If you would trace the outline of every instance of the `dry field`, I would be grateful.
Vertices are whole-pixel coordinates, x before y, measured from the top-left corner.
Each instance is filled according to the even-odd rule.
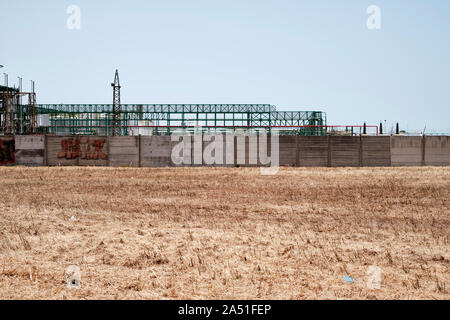
[[[450,168],[303,169],[285,168],[275,176],[261,176],[258,169],[194,168],[163,169],[99,168],[31,168],[12,167],[0,169],[0,299],[9,299],[320,299],[449,299],[450,273],[449,227],[450,223]],[[64,271],[72,264],[81,269],[82,283],[80,289],[68,289]],[[367,287],[368,266],[378,266],[382,272],[382,281],[380,290]],[[345,282],[343,276],[353,277],[354,283]]]

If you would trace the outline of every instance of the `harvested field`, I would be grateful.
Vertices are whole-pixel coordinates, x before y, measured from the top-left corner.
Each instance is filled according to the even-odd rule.
[[[450,168],[359,168],[326,169],[283,168],[276,176],[261,176],[259,169],[193,168],[151,169],[113,168],[33,168],[9,167],[0,169],[0,299],[207,299],[449,299],[450,273],[449,227],[450,223]],[[69,289],[66,284],[65,271],[71,265],[79,266],[82,278],[81,289]],[[378,266],[382,272],[381,289],[369,288],[367,271],[370,266]],[[354,283],[345,282],[343,276],[353,277]]]

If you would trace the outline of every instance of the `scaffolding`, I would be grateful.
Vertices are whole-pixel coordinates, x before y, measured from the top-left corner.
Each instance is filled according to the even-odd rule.
[[[276,107],[268,104],[120,104],[120,124],[117,123],[117,112],[114,104],[73,104],[69,105],[59,104],[42,104],[36,106],[37,115],[48,115],[49,121],[47,133],[58,135],[114,135],[114,129],[120,128],[120,133],[116,132],[115,135],[127,136],[141,134],[142,129],[147,129],[148,134],[155,135],[170,135],[179,130],[196,132],[200,130],[204,132],[225,133],[229,132],[238,133],[247,133],[264,131],[270,134],[275,131],[281,134],[318,136],[326,134],[326,113],[319,111],[306,111],[284,112],[277,111]]]

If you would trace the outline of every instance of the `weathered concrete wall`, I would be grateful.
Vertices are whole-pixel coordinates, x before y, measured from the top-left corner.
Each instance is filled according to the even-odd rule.
[[[139,152],[140,136],[131,136],[129,137],[109,137],[109,165],[113,167],[119,167],[123,166],[132,167],[140,167],[140,156]]]
[[[271,138],[267,136],[267,148],[260,148],[259,142],[264,136],[222,135],[222,141],[218,144],[214,143],[214,135],[207,141],[203,141],[202,137],[181,137],[174,139],[170,136],[101,137],[85,136],[31,136],[0,136],[0,165],[13,165],[88,166],[176,167],[205,166],[237,166],[252,167],[265,166],[271,155]],[[279,136],[279,166],[317,167],[370,166],[450,166],[450,137],[446,136],[415,137],[397,136],[390,137],[382,136],[344,137],[340,136],[320,137]],[[222,160],[217,163],[216,154]],[[205,158],[205,153],[212,156]],[[213,145],[217,146],[215,151]]]
[[[245,136],[241,135],[236,135],[234,140],[236,145],[235,149],[236,153],[236,165],[239,166],[249,166],[249,154],[248,150],[249,138]]]
[[[109,151],[108,153],[109,145],[109,139],[106,137],[80,137],[80,143],[81,155],[78,160],[78,165],[83,166],[109,166]]]
[[[259,136],[258,138],[258,166],[264,166],[262,167],[270,166],[272,159],[272,139],[270,136]],[[279,151],[278,149],[278,156],[281,149],[281,147]],[[261,147],[259,144],[262,143]],[[276,151],[277,150],[273,150],[275,153]],[[280,143],[280,141],[277,142]],[[273,155],[276,156],[276,154]]]
[[[204,166],[203,151],[205,149],[205,145],[209,142],[203,142],[203,135],[195,135],[190,137],[190,139],[185,137],[183,140],[183,145],[186,149],[185,148],[186,153],[181,153],[185,162],[185,166],[190,167],[199,167]],[[190,149],[188,148],[190,144]],[[173,165],[173,160],[172,163]]]
[[[0,136],[0,166],[11,165],[17,164],[16,163],[15,152],[15,141],[13,136]]]
[[[170,165],[176,167],[182,167],[201,166],[202,162],[202,154],[201,156],[202,144],[200,139],[194,141],[194,136],[188,137],[179,137],[179,140],[175,141],[171,140],[171,148],[172,152]],[[200,150],[197,154],[194,154],[193,149],[196,148]]]
[[[450,166],[450,136],[425,136],[425,165],[430,166]]]
[[[106,137],[97,137],[91,136],[73,137],[47,136],[47,151],[45,155],[47,165],[54,166],[71,166],[75,165],[80,166],[105,166],[109,165],[109,160],[108,147],[109,139]]]
[[[74,166],[78,164],[79,153],[75,150],[76,142],[76,137],[49,136],[45,139],[47,139],[47,144],[46,161],[47,165],[52,166]]]
[[[267,137],[255,135],[235,135],[233,141],[234,145],[234,151],[230,146],[225,148],[225,151],[231,159],[234,155],[234,165],[245,167],[254,167],[267,166],[271,159],[272,153],[271,154],[272,141],[271,137]],[[280,161],[284,159],[282,158],[286,153],[286,151],[289,147],[289,143],[280,136],[279,145],[279,153],[284,152],[284,154],[280,156]],[[260,142],[265,141],[264,147],[260,148]],[[295,157],[295,153],[293,156],[288,156],[285,162],[289,161],[290,157]],[[226,166],[234,166],[227,161],[228,165]],[[295,165],[295,159],[293,164],[289,165]]]
[[[423,163],[422,137],[398,136],[391,136],[391,162],[392,166],[421,166]]]
[[[280,136],[279,139],[279,144],[280,166],[296,166],[298,161],[297,162],[298,149],[297,140],[297,136]]]
[[[141,147],[140,151],[141,155],[141,167],[167,167],[171,165],[171,154],[172,150],[171,145],[171,136],[147,136],[145,137],[141,137]]]
[[[213,136],[205,134],[203,138],[209,141],[203,141],[203,159],[202,163],[206,166],[227,167],[235,166],[234,151],[234,146],[235,136],[227,135],[223,134],[219,135],[213,135]],[[233,143],[233,145],[230,144]]]
[[[327,167],[329,164],[329,145],[328,137],[308,137],[298,136],[298,166],[303,167]]]
[[[22,136],[15,136],[15,149],[16,164],[20,165],[35,166],[41,166],[45,165],[45,135],[24,135]]]
[[[356,167],[360,166],[360,137],[340,136],[334,136],[330,138],[331,167]]]
[[[378,137],[366,136],[361,137],[362,157],[362,166],[369,167],[376,167],[391,166],[391,159],[390,136],[380,136]]]

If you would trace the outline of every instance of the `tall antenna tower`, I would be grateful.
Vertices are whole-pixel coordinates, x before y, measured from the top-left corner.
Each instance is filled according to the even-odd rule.
[[[122,135],[121,124],[121,111],[120,94],[120,90],[121,86],[120,86],[118,70],[116,68],[114,83],[110,84],[113,88],[113,118],[112,123],[113,121],[112,135],[115,136],[120,136]]]

